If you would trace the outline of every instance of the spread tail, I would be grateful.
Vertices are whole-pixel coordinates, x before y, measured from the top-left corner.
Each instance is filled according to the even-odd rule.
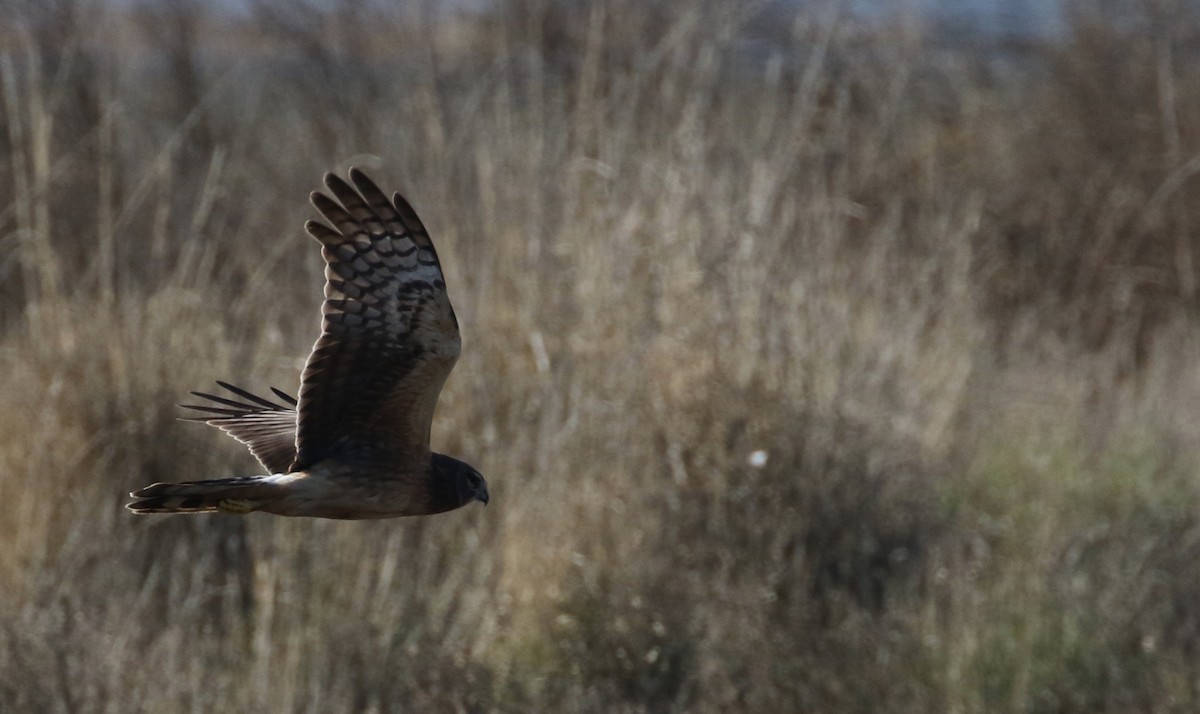
[[[138,499],[125,506],[137,514],[160,513],[193,513],[220,512],[244,514],[258,509],[272,497],[272,485],[263,476],[251,476],[176,483],[156,483],[131,493],[131,497]]]

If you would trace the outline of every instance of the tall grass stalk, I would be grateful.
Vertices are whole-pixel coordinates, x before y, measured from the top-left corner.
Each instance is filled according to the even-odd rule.
[[[187,0],[128,8],[68,0],[12,6],[0,54],[0,499],[8,508],[0,524],[0,709],[18,711],[598,711],[1187,712],[1197,707],[1200,549],[1194,238],[1200,94],[1191,48],[1200,26],[1187,3],[1075,5],[1067,35],[997,55],[949,49],[918,24],[865,24],[832,4],[801,13],[726,4],[506,1],[470,14],[428,5],[395,14],[364,3],[255,3],[230,16]],[[300,228],[322,172],[356,165],[405,193],[434,233],[464,334],[464,354],[440,401],[433,444],[481,466],[493,489],[493,505],[424,520],[354,523],[259,518],[135,518],[122,511],[123,493],[146,482],[256,473],[253,459],[215,431],[177,421],[176,402],[215,379],[292,391],[317,330],[322,263]]]

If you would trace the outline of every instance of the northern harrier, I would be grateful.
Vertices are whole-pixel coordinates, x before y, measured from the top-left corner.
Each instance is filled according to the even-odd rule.
[[[314,192],[311,201],[333,228],[311,220],[304,227],[321,245],[326,264],[322,331],[303,370],[298,401],[274,388],[281,405],[219,381],[240,400],[194,392],[212,404],[188,407],[206,414],[192,419],[216,426],[247,446],[267,470],[267,475],[177,483],[157,483],[131,493],[137,500],[126,506],[136,513],[265,512],[279,515],[355,519],[435,514],[455,509],[475,500],[488,503],[488,491],[482,475],[468,464],[430,450],[430,427],[438,395],[460,352],[460,335],[437,256],[427,231],[409,204],[397,192],[391,201],[363,172],[351,168],[350,183],[330,173],[324,182],[336,199]]]

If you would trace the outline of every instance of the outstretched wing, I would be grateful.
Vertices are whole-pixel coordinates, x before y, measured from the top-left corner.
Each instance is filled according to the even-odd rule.
[[[218,385],[244,400],[240,401],[201,392],[190,393],[220,406],[183,404],[179,406],[201,412],[206,416],[184,417],[190,421],[199,421],[221,429],[248,447],[251,452],[271,474],[288,472],[295,458],[296,409],[297,400],[278,389],[272,388],[272,392],[287,405],[277,404],[219,380]]]
[[[317,192],[310,196],[313,204],[333,227],[309,220],[305,229],[322,244],[326,280],[322,332],[307,362],[301,382],[294,471],[332,457],[389,461],[399,468],[408,462],[416,467],[429,457],[429,431],[438,395],[460,352],[458,324],[446,292],[443,274],[428,233],[409,204],[397,193],[390,201],[367,176],[355,168],[349,174],[353,187],[335,174],[327,174],[324,181],[337,200]]]

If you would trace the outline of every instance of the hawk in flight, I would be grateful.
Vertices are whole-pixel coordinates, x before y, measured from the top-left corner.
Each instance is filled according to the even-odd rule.
[[[324,180],[333,197],[313,192],[310,200],[331,226],[309,220],[304,228],[320,243],[326,264],[322,332],[304,366],[298,400],[273,388],[280,404],[219,381],[237,399],[195,392],[207,405],[183,405],[204,415],[191,418],[219,428],[247,446],[266,469],[266,475],[176,483],[155,483],[130,494],[136,500],[126,506],[135,513],[264,512],[280,515],[356,519],[436,514],[489,498],[484,477],[469,464],[430,450],[430,428],[438,395],[460,352],[460,335],[438,259],[426,229],[405,199],[397,192],[391,200],[361,171],[351,168],[348,181],[329,173]]]

